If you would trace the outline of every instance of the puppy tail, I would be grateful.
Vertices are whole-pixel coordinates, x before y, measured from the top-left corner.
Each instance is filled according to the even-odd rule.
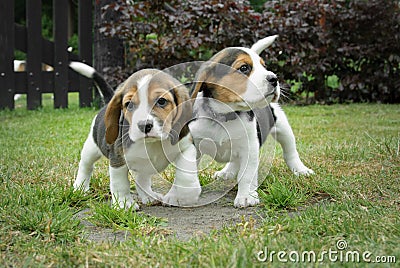
[[[278,36],[279,35],[272,35],[274,36],[269,36],[260,40],[254,44],[253,45],[251,48],[251,50],[255,51],[257,54],[261,54],[261,52],[262,52],[273,43]]]
[[[70,62],[69,67],[75,71],[88,78],[93,79],[95,83],[97,88],[102,96],[106,104],[111,100],[114,94],[114,90],[113,89],[106,81],[103,76],[99,73],[92,67],[84,63],[75,61],[71,61],[73,62]]]

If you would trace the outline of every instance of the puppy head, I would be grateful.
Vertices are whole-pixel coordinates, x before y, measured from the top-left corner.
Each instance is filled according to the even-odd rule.
[[[129,126],[128,134],[130,139],[134,141],[145,138],[165,140],[163,139],[171,138],[171,143],[175,144],[184,136],[188,133],[187,122],[184,117],[191,114],[191,103],[188,101],[189,97],[187,89],[176,80],[167,74],[158,70],[150,69],[146,69],[135,73],[119,86],[116,92],[107,107],[105,116],[106,134],[106,140],[108,144],[113,144],[117,138],[120,131],[121,114]]]
[[[252,46],[252,48],[236,47],[226,48],[215,55],[208,61],[203,64],[197,73],[191,94],[192,98],[196,98],[199,92],[203,92],[203,97],[213,98],[228,105],[235,110],[246,110],[258,107],[263,107],[272,101],[277,101],[280,94],[280,89],[278,80],[276,75],[266,69],[264,60],[258,55],[275,40],[276,36],[273,36],[262,39]]]

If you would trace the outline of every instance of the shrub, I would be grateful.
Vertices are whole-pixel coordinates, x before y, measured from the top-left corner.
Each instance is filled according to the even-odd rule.
[[[283,52],[279,55],[274,52],[268,52],[272,60],[270,62],[274,71],[282,75],[285,80],[303,82],[297,93],[314,93],[314,100],[327,103],[352,101],[357,102],[367,101],[394,102],[400,102],[400,81],[399,77],[400,57],[400,34],[399,23],[400,17],[398,1],[362,1],[352,0],[348,1],[310,0],[291,0],[287,1],[269,1],[264,5],[263,21],[268,27],[276,29],[280,36],[276,46]],[[328,79],[336,76],[339,80],[336,87],[329,86]]]
[[[280,34],[279,40],[264,54],[267,58],[268,68],[279,74],[281,82],[286,81],[294,91],[293,98],[307,96],[306,101],[311,102],[315,101],[324,103],[376,101],[389,103],[400,102],[400,81],[399,77],[400,61],[400,53],[399,4],[397,0],[380,1],[376,0],[367,1],[349,0],[336,1],[324,0],[307,0],[267,1],[260,12],[255,12],[247,1],[231,1],[213,0],[187,1],[177,0],[159,1],[119,1],[104,7],[104,12],[120,12],[120,20],[116,22],[105,22],[100,31],[109,36],[117,35],[125,39],[127,46],[126,60],[130,68],[127,73],[146,67],[164,68],[183,62],[198,60],[205,60],[218,51],[229,46],[249,46],[258,39],[273,34]]]
[[[400,17],[398,1],[386,1],[384,2],[375,0],[373,1],[351,1],[347,7],[343,5],[338,7],[335,13],[331,12],[327,20],[330,30],[326,40],[332,40],[328,45],[331,64],[335,72],[341,79],[339,90],[332,93],[342,101],[346,99],[350,99],[356,101],[366,101],[400,102],[400,81],[399,77],[400,57],[400,26],[399,28]]]
[[[259,17],[245,1],[183,1],[179,0],[165,1],[142,1],[130,3],[119,1],[104,7],[105,12],[113,10],[121,13],[120,20],[116,23],[105,22],[100,30],[107,36],[118,35],[126,40],[128,46],[127,61],[136,69],[147,67],[154,67],[163,68],[186,61],[201,60],[206,60],[218,51],[225,47],[251,42],[254,38],[254,34],[248,26]]]

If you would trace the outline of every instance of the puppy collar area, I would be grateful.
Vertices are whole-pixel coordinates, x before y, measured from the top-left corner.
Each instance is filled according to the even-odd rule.
[[[243,114],[247,115],[248,120],[251,121],[252,121],[254,117],[254,113],[251,109],[250,111],[237,111],[226,113],[217,113],[213,111],[209,111],[211,118],[212,118],[219,122],[225,122],[232,121],[236,119],[241,115]]]

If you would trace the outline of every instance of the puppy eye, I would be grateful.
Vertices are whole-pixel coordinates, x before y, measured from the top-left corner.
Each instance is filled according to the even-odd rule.
[[[165,100],[167,99],[160,97],[162,98],[158,98],[156,102],[156,105],[161,108],[163,108],[168,104],[168,100]]]
[[[250,73],[251,71],[251,66],[248,64],[242,64],[244,65],[240,66],[238,70],[242,73],[246,75]]]
[[[128,101],[130,102],[127,102],[124,104],[125,108],[129,111],[133,111],[135,106],[133,102],[132,101]]]

